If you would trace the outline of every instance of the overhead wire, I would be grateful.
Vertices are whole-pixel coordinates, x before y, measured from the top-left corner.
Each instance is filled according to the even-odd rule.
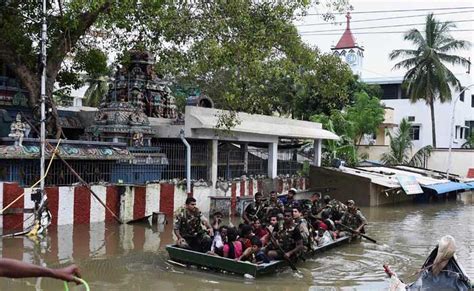
[[[411,26],[424,25],[427,23],[408,23],[406,24],[402,24],[384,25],[376,26],[358,27],[352,28],[351,26],[351,31],[365,30],[370,29],[387,28],[398,27]],[[314,32],[341,32],[345,30],[345,28],[343,29],[332,29],[312,31],[311,30],[305,31],[300,31],[299,33],[303,35],[306,34],[310,34]],[[454,23],[473,22],[474,20],[474,19],[465,19],[463,20],[462,20],[450,21]]]
[[[359,35],[362,34],[392,34],[405,33],[408,31],[374,31],[370,32],[354,32],[354,33]],[[323,33],[314,32],[314,33],[303,34],[300,36],[308,36],[327,35],[341,35],[341,32],[337,32]],[[474,31],[474,29],[452,29],[454,30],[450,30],[450,32],[465,32]]]
[[[388,17],[372,18],[369,19],[351,20],[351,23],[368,22],[385,20],[398,19],[410,18],[421,17],[426,17],[426,14],[419,14],[415,15],[395,16]],[[331,25],[337,25],[344,24],[347,22],[345,21],[340,21],[336,22],[330,22],[318,23],[298,24],[294,24],[299,27],[310,26]],[[474,10],[469,10],[465,11],[459,11],[440,13],[436,13],[434,14],[435,16],[452,14],[467,13],[474,12]]]
[[[406,9],[399,9],[383,10],[379,10],[357,11],[350,11],[351,14],[362,14],[383,13],[398,13],[403,12],[424,11],[430,11],[457,10],[470,9],[474,9],[474,6],[463,6],[459,7],[448,7],[428,8]],[[303,16],[321,15],[325,15],[325,13],[321,13],[317,12],[319,13],[307,13]],[[345,12],[333,12],[332,14],[340,15],[345,14],[347,13]]]

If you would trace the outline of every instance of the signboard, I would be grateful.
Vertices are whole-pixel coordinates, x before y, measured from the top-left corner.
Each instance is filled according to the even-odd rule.
[[[403,189],[407,195],[420,194],[424,193],[423,192],[418,182],[414,176],[397,175],[397,178],[400,185]]]

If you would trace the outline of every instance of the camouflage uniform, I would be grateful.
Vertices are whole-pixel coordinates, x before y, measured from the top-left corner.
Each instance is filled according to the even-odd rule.
[[[265,217],[265,206],[263,202],[262,202],[258,205],[254,202],[250,204],[244,210],[250,220],[253,220],[257,218],[262,222]]]
[[[298,241],[302,241],[302,237],[300,232],[297,228],[297,225],[295,225],[290,228],[289,229],[284,226],[279,230],[278,231],[274,231],[274,236],[276,240],[279,244],[285,253],[286,252],[293,250],[296,246]],[[272,245],[268,248],[271,249],[276,250],[283,259],[283,255],[279,249],[279,248],[272,243]]]
[[[174,215],[175,218],[174,223],[174,230],[178,230],[180,234],[185,240],[188,245],[191,249],[196,251],[205,252],[209,250],[211,245],[212,241],[208,234],[202,227],[201,213],[197,207],[191,214],[185,207],[181,207],[177,209]]]
[[[310,231],[310,227],[306,219],[302,218],[300,218],[295,221],[296,225],[296,227],[299,231],[301,235],[303,242],[304,245],[308,247],[310,246],[311,238]]]
[[[278,199],[275,200],[277,201],[267,200],[264,204],[264,208],[267,210],[264,212],[268,213],[267,218],[269,218],[269,216],[276,215],[282,212],[284,208],[284,204]]]
[[[326,208],[330,210],[329,217],[329,218],[333,220],[333,221],[341,219],[341,218],[343,215],[347,210],[347,206],[345,205],[341,202],[335,199],[333,199],[327,204]]]
[[[361,224],[366,224],[367,222],[366,218],[363,215],[360,210],[358,210],[354,213],[352,213],[348,211],[345,212],[341,219],[341,223],[353,229],[357,229]]]

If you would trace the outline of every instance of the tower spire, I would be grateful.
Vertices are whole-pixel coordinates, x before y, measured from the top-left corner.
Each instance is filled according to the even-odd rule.
[[[346,30],[350,30],[350,18],[351,20],[350,12],[347,12],[346,17],[345,15],[346,19]]]

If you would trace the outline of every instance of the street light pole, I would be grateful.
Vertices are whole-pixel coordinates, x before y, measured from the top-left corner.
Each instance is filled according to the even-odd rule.
[[[468,86],[463,88],[454,101],[453,106],[451,117],[450,139],[449,143],[448,156],[448,162],[446,174],[446,178],[449,179],[450,170],[451,166],[452,151],[452,147],[454,132],[454,128],[455,118],[454,114],[455,112],[456,104],[462,94],[469,88],[473,86],[474,86],[474,84],[472,84]]]

